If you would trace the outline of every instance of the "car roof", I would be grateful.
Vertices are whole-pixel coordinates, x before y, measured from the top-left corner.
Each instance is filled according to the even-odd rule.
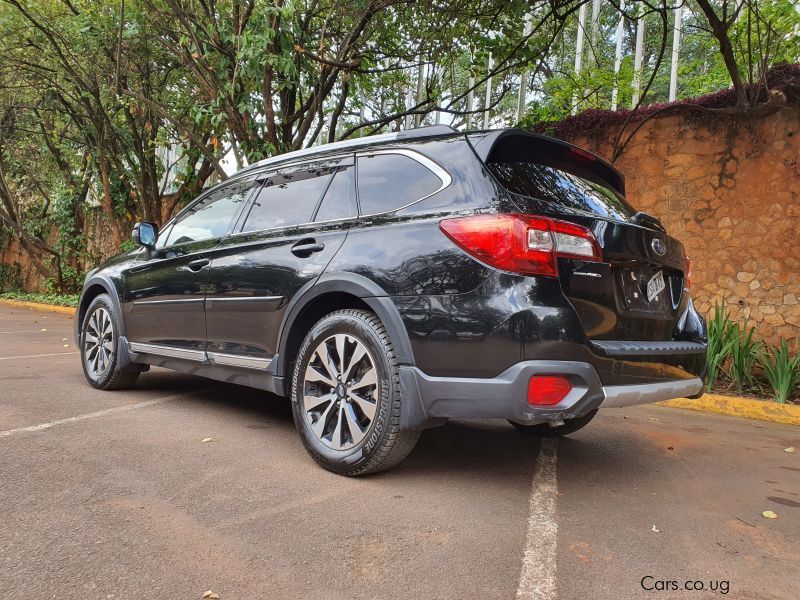
[[[323,158],[327,155],[365,147],[390,144],[396,142],[408,142],[433,137],[465,135],[450,125],[433,125],[398,132],[374,135],[334,142],[290,152],[267,158],[252,164],[239,171],[234,175],[239,175],[264,168],[294,161],[300,158]]]

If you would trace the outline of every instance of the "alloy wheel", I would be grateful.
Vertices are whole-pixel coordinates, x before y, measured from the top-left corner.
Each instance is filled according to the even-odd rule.
[[[305,370],[302,400],[303,415],[312,432],[326,446],[335,450],[347,450],[359,444],[366,436],[374,421],[378,404],[378,373],[373,359],[363,342],[350,334],[335,334],[321,341],[314,350]]]
[[[108,369],[111,364],[114,354],[114,333],[112,320],[109,311],[103,307],[98,307],[92,313],[87,322],[83,345],[83,355],[87,370],[93,379],[99,379]]]

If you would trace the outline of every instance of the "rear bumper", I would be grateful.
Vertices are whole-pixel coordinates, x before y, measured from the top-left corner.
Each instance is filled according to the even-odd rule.
[[[401,367],[400,379],[403,402],[400,425],[409,429],[431,426],[448,418],[500,418],[529,422],[542,422],[575,418],[599,408],[632,406],[676,398],[696,396],[702,392],[703,382],[701,378],[678,379],[644,384],[603,386],[595,369],[588,363],[572,361],[529,360],[517,363],[493,378],[432,377],[411,366]],[[527,390],[530,377],[539,374],[554,374],[567,376],[573,389],[559,404],[549,407],[534,407],[527,403]]]

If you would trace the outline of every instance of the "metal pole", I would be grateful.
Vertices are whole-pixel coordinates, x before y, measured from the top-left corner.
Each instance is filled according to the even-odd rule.
[[[492,77],[489,76],[486,83],[486,87],[485,104],[483,118],[483,129],[488,129],[489,125],[489,108],[491,104],[492,82]],[[487,72],[491,73],[493,66],[493,58],[490,52],[488,59],[487,68]]]
[[[579,9],[577,38],[576,43],[575,70],[574,68],[576,79],[580,74],[582,67],[586,18],[586,5],[584,2]],[[577,96],[574,96],[572,113],[575,114],[577,110],[578,101]]]
[[[682,12],[683,4],[681,3],[676,7],[675,14],[675,20],[673,34],[673,40],[671,62],[671,70],[669,94],[669,102],[675,101],[677,96],[677,85],[679,60],[680,42],[682,26]]]
[[[526,70],[523,70],[520,76],[520,85],[518,98],[517,117],[517,124],[522,120],[527,102],[528,74]],[[525,16],[523,35],[526,38],[530,36],[532,30],[531,15],[529,14]]]
[[[445,91],[442,89],[444,81],[444,72],[442,71],[437,78],[436,103],[437,109],[435,112],[435,117],[434,121],[436,125],[439,125],[441,121],[441,111],[439,110],[444,104]]]
[[[637,20],[636,41],[635,46],[634,69],[632,107],[635,107],[639,102],[641,87],[642,69],[643,49],[645,29],[645,25],[644,18],[640,16]]]
[[[421,104],[424,87],[425,77],[425,66],[422,61],[421,53],[418,58],[417,82],[416,101],[417,105]],[[418,113],[414,115],[414,123],[415,127],[419,127],[423,119],[423,115]]]
[[[466,129],[470,129],[472,122],[472,114],[474,102],[474,89],[475,81],[474,76],[470,75],[468,78],[468,91],[466,99]]]
[[[413,100],[414,96],[411,90],[407,90],[405,100],[406,110],[409,111],[413,105]],[[404,128],[407,130],[412,128],[413,121],[412,117],[409,112],[405,117],[405,121]]]
[[[599,30],[599,21],[601,5],[601,0],[593,0],[592,8],[591,31],[591,47],[594,58],[597,63],[597,54],[596,50],[597,46],[597,41]]]
[[[619,72],[621,67],[622,55],[622,47],[624,32],[624,19],[625,1],[621,0],[620,6],[621,12],[616,31],[616,44],[614,70],[614,81],[612,93],[612,110],[617,110],[617,104],[619,85]]]

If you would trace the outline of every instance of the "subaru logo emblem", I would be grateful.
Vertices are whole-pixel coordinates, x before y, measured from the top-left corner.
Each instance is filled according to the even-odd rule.
[[[667,250],[665,243],[661,240],[657,238],[654,238],[651,243],[652,248],[655,253],[659,256],[663,256],[666,254]]]

